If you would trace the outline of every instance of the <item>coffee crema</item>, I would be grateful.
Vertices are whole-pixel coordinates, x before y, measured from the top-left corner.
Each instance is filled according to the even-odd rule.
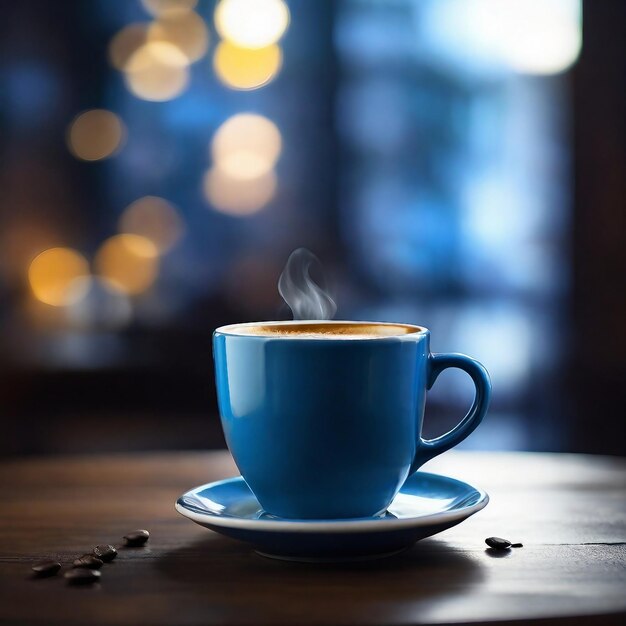
[[[364,323],[336,322],[324,323],[305,322],[300,323],[235,325],[229,326],[219,330],[229,333],[254,336],[323,339],[370,339],[399,336],[423,332],[422,328],[403,324],[381,323]]]

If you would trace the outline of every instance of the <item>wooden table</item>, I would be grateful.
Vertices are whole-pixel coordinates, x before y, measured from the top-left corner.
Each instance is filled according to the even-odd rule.
[[[179,516],[173,509],[174,498],[190,487],[237,473],[226,452],[41,459],[0,462],[0,624],[15,626],[23,624],[69,625],[322,624],[434,624],[524,621],[545,617],[551,623],[626,624],[626,460],[618,458],[514,453],[448,453],[426,466],[432,471],[445,473],[484,487],[492,497],[487,508],[459,526],[421,542],[408,552],[385,560],[355,564],[315,565],[268,560],[253,553],[247,546],[219,536]],[[103,568],[102,582],[87,588],[68,587],[61,576],[40,580],[29,579],[30,563],[52,557],[66,564],[98,543],[119,543],[123,533],[142,526],[153,533],[147,548],[121,550],[117,560]],[[485,549],[484,539],[494,534],[525,543],[523,548],[491,556]]]

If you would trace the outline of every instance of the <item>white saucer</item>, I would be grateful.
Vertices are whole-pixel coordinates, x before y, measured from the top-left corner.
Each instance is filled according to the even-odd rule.
[[[390,506],[385,516],[342,520],[291,520],[276,518],[265,513],[243,479],[238,477],[200,486],[182,495],[176,502],[176,510],[184,516],[201,525],[222,534],[251,544],[258,553],[273,558],[303,561],[334,561],[376,558],[393,554],[408,548],[419,540],[455,526],[487,505],[489,498],[484,491],[458,480],[424,472],[417,472],[407,480]]]

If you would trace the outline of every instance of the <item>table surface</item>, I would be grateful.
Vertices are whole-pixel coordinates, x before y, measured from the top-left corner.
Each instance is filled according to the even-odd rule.
[[[626,459],[554,454],[449,452],[424,467],[484,487],[492,497],[488,507],[457,527],[420,542],[408,552],[383,560],[341,565],[317,565],[283,562],[260,557],[244,544],[217,535],[176,514],[173,505],[177,495],[195,485],[237,474],[227,452],[146,454],[4,461],[0,466],[0,624],[90,625],[301,624],[432,624],[526,621],[544,617],[554,623],[625,624],[626,608]],[[104,566],[101,583],[85,588],[69,587],[61,576],[38,580],[30,579],[30,565],[42,559],[56,558],[65,565],[100,542],[119,544],[124,533],[137,528],[149,528],[152,538],[144,549],[121,549],[117,560]],[[491,556],[485,549],[484,538],[494,535],[525,543],[523,548]]]

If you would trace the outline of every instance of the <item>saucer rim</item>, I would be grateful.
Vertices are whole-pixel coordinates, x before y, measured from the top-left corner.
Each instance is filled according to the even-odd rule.
[[[438,512],[400,519],[380,518],[370,519],[366,518],[331,520],[270,520],[248,519],[230,516],[224,517],[210,512],[198,513],[190,510],[181,503],[184,497],[196,496],[199,491],[229,483],[246,482],[240,475],[198,486],[182,494],[175,502],[175,510],[185,517],[201,525],[208,525],[279,533],[284,531],[306,533],[331,531],[336,533],[373,532],[391,532],[403,529],[425,527],[435,524],[443,524],[465,519],[486,507],[490,499],[486,491],[463,481],[440,474],[425,472],[416,472],[420,474],[457,482],[479,493],[479,500],[473,505],[456,510]]]

